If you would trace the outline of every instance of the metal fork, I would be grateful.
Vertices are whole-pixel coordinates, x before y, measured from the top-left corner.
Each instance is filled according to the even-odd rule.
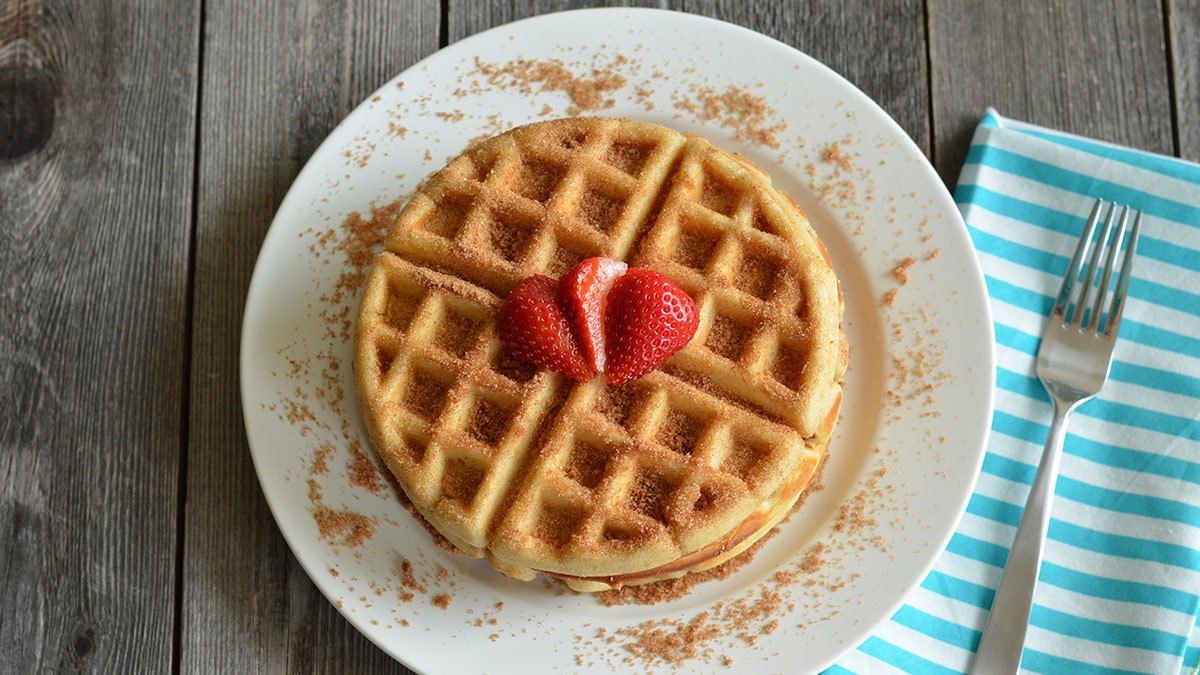
[[[972,667],[971,675],[1013,674],[1019,669],[1048,527],[1051,506],[1069,413],[1099,392],[1107,379],[1126,296],[1143,212],[1137,210],[1129,229],[1130,206],[1121,208],[1098,199],[1093,208],[1070,263],[1043,334],[1036,362],[1036,373],[1054,402],[1054,417],[1043,453]],[[1116,264],[1121,265],[1115,289],[1109,290]],[[1128,240],[1122,260],[1117,257],[1128,231]],[[1093,237],[1104,212],[1103,226],[1093,245]]]

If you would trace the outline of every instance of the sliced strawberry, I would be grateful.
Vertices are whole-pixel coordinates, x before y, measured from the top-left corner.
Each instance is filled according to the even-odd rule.
[[[605,376],[610,384],[619,385],[642,376],[654,369],[689,342],[697,329],[699,317],[695,304],[689,295],[660,273],[648,269],[631,268],[614,283],[608,295],[605,326],[607,359]]]
[[[559,280],[558,302],[582,352],[584,360],[598,373],[603,373],[606,365],[604,320],[606,297],[613,285],[627,270],[628,266],[625,262],[609,258],[593,257],[578,263]]]
[[[516,358],[579,380],[586,379],[595,374],[585,361],[572,335],[564,314],[556,301],[558,281],[542,275],[535,275],[520,282],[506,298],[497,318],[498,336],[503,346]]]

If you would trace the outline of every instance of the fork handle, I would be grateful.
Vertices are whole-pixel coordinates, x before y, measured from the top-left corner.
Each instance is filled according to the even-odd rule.
[[[1041,565],[1062,448],[1066,433],[1066,418],[1075,405],[1054,397],[1055,413],[1043,454],[987,621],[970,671],[971,675],[1010,675],[1018,672],[1033,602],[1033,597]]]

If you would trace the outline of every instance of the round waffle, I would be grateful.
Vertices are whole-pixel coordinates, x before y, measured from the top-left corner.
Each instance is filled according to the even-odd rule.
[[[475,144],[426,181],[402,211],[372,269],[358,317],[354,359],[358,394],[370,439],[418,514],[463,553],[488,559],[505,574],[526,580],[545,572],[584,592],[651,581],[711,567],[745,549],[784,518],[815,477],[837,418],[849,349],[841,326],[843,296],[826,252],[800,209],[747,160],[721,151],[705,140],[649,123],[597,117],[555,120],[519,127]],[[533,273],[559,277],[579,261],[598,255],[662,272],[695,300],[701,320],[694,339],[653,373],[616,388],[601,377],[579,382],[517,361],[505,352],[496,336],[495,316],[509,290]]]

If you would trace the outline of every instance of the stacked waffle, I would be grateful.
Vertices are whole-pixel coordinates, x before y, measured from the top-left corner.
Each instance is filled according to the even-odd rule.
[[[575,590],[592,591],[664,579],[713,567],[746,549],[785,517],[818,472],[838,414],[848,350],[841,324],[842,300],[838,281],[823,247],[800,209],[747,160],[718,150],[705,140],[647,123],[607,118],[571,118],[519,127],[474,145],[425,182],[401,213],[372,269],[361,306],[355,343],[355,371],[359,398],[370,439],[419,515],[463,553],[488,558],[499,571],[527,581],[540,572],[564,579]],[[596,256],[661,272],[694,300],[699,320],[693,339],[653,372],[616,387],[600,376],[578,381],[515,359],[498,338],[497,316],[507,294],[531,275],[561,276],[579,262]]]

